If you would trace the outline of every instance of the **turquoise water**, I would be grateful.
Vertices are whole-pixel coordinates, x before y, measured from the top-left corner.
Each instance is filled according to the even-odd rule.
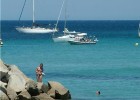
[[[19,33],[13,28],[17,25],[13,20],[12,22],[2,22],[2,37],[4,45],[1,49],[1,57],[5,63],[17,65],[27,76],[33,78],[35,81],[35,69],[40,63],[44,63],[44,72],[47,74],[43,77],[43,81],[46,83],[51,80],[60,82],[61,83],[70,90],[73,100],[139,100],[140,98],[140,39],[137,34],[137,29],[139,21],[78,21],[74,21],[70,22],[69,26],[71,30],[74,30],[84,32],[88,32],[89,35],[94,34],[98,38],[99,42],[94,45],[71,45],[67,43],[54,43],[51,38],[51,35],[31,35]],[[101,91],[101,95],[97,97],[96,93],[97,89]],[[62,23],[60,23],[60,32],[62,29]],[[135,43],[139,43],[139,45],[135,47]]]

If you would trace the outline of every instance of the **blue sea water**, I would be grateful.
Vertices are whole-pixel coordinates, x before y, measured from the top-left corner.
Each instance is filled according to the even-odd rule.
[[[20,33],[15,30],[15,27],[19,25],[17,21],[1,21],[1,27],[2,33],[1,37],[4,43],[4,46],[0,48],[1,50],[1,57],[4,62],[8,64],[14,64],[18,66],[27,76],[32,78],[36,81],[35,73],[35,69],[40,63],[44,63],[44,71],[46,75],[43,77],[43,81],[47,84],[47,81],[57,81],[61,83],[70,90],[72,96],[72,100],[140,100],[140,39],[138,36],[138,25],[139,21],[67,21],[67,27],[71,30],[88,33],[90,35],[94,35],[98,38],[99,42],[94,45],[71,45],[68,43],[54,43],[52,39],[52,34],[26,34]],[[58,25],[60,32],[56,34],[61,34],[64,25],[62,20]],[[39,23],[44,24],[50,24],[54,25],[55,21],[38,21]],[[31,21],[24,21],[24,26],[31,24]],[[102,91],[100,96],[95,95],[97,90]],[[135,43],[139,43],[139,45],[135,47]]]

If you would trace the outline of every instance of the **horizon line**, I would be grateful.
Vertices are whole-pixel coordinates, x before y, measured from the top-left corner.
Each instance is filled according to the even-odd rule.
[[[89,19],[79,20],[74,19],[72,20],[66,20],[69,21],[140,21],[140,20],[136,19],[118,19],[114,20],[112,19],[108,19],[94,20],[87,20]],[[14,19],[15,20],[9,19],[7,20],[0,20],[1,21],[19,21]],[[38,21],[58,21],[56,20],[35,20]],[[25,20],[20,20],[20,21],[31,21],[33,20],[27,20],[23,19]],[[64,19],[62,20],[58,20],[61,21],[66,21]]]

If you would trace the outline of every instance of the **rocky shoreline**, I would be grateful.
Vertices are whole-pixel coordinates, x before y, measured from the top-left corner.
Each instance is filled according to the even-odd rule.
[[[64,87],[61,83],[53,81],[48,81],[48,83],[46,84],[42,82],[37,82],[28,77],[21,71],[19,69],[16,65],[11,65],[5,64],[1,59],[0,61],[0,94],[0,100],[57,100],[55,99],[66,100],[71,99],[71,95],[68,89]]]

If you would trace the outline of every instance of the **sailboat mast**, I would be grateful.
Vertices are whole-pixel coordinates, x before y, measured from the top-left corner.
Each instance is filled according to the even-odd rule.
[[[140,24],[139,22],[138,33],[140,33]]]
[[[35,17],[34,19],[35,13],[34,4],[34,0],[33,1],[33,23],[35,23]]]
[[[64,29],[65,31],[66,25],[67,24],[66,21],[67,21],[66,14],[67,8],[66,10],[66,5],[67,1],[66,0],[65,7],[65,20]],[[65,32],[64,31],[64,33],[65,33]]]

